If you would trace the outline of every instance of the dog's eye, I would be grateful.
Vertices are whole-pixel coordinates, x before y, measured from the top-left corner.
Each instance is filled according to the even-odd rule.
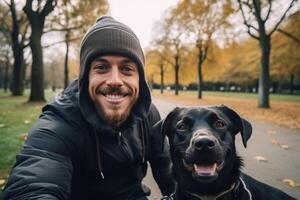
[[[181,122],[176,125],[176,129],[181,131],[189,129],[188,128],[188,127],[185,123]]]
[[[215,124],[215,126],[217,129],[221,129],[225,128],[226,124],[225,122],[221,120],[217,120]]]

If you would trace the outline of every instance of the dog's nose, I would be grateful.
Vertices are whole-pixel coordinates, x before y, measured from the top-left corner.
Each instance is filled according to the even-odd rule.
[[[211,149],[215,147],[215,141],[210,138],[206,137],[197,137],[199,138],[194,138],[193,143],[194,148],[198,150],[209,149]]]

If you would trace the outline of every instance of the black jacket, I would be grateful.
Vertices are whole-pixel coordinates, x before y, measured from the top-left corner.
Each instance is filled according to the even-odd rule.
[[[77,199],[85,200],[92,199],[110,200],[119,199],[129,199],[145,195],[147,189],[141,183],[147,169],[147,160],[150,163],[154,177],[164,195],[172,194],[174,187],[174,183],[171,177],[171,171],[168,147],[162,147],[161,136],[151,131],[152,125],[160,119],[159,113],[154,106],[150,105],[149,111],[140,109],[141,105],[150,100],[140,98],[137,106],[135,106],[129,118],[119,130],[114,130],[104,123],[90,106],[88,98],[80,105],[78,84],[76,80],[61,94],[43,108],[42,114],[30,131],[28,138],[17,158],[16,163],[11,173],[3,194],[4,199]]]

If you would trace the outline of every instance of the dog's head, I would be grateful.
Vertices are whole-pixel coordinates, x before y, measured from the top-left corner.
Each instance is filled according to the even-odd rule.
[[[222,190],[227,184],[229,185],[236,180],[240,172],[239,170],[242,164],[240,158],[236,155],[235,146],[235,136],[240,132],[245,148],[247,145],[247,141],[250,137],[252,132],[252,128],[250,123],[241,117],[233,110],[225,106],[208,106],[210,107],[184,108],[176,108],[163,120],[156,124],[156,128],[160,130],[164,138],[166,134],[170,144],[171,155],[173,163],[173,169],[180,188],[193,193],[202,194],[214,193]]]

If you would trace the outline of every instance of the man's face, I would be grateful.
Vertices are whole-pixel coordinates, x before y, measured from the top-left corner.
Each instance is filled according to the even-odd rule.
[[[89,94],[97,109],[101,116],[113,127],[118,127],[121,123],[125,121],[129,115],[132,108],[136,102],[138,98],[139,94],[139,75],[137,65],[131,59],[121,56],[110,55],[106,56],[102,56],[98,57],[92,61],[90,70],[89,75],[89,87],[88,85]]]

